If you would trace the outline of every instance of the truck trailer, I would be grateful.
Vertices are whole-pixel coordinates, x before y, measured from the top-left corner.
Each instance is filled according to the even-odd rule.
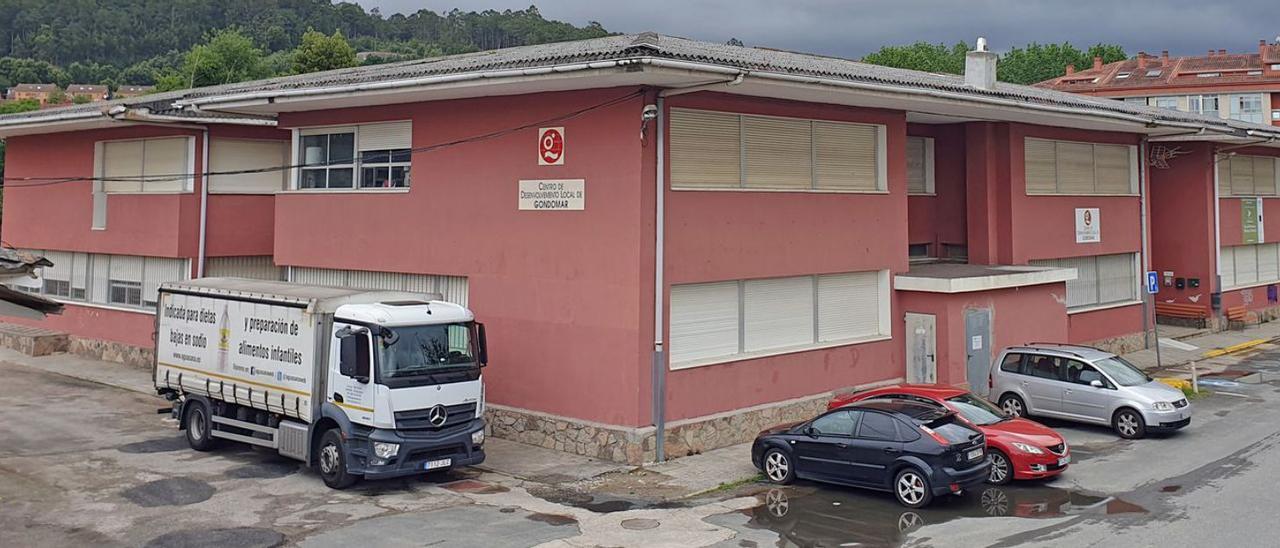
[[[485,431],[482,369],[488,360],[485,330],[468,308],[441,300],[440,295],[395,291],[372,291],[235,278],[206,278],[161,285],[158,298],[154,379],[157,392],[174,403],[172,412],[192,449],[208,452],[225,440],[265,447],[313,466],[329,487],[343,489],[361,478],[378,479],[441,471],[483,462]]]

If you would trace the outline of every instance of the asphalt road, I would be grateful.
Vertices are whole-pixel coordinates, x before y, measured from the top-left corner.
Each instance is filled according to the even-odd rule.
[[[1280,464],[1280,349],[1268,346],[1233,367],[1239,373],[1262,373],[1253,382],[1225,388],[1197,401],[1194,424],[1173,435],[1131,442],[1120,440],[1106,429],[1052,422],[1072,443],[1075,463],[1059,480],[979,490],[919,511],[905,511],[889,495],[803,483],[784,488],[758,484],[675,505],[637,500],[604,500],[503,476],[466,471],[436,477],[365,483],[343,493],[326,489],[312,471],[265,451],[231,447],[212,453],[191,452],[167,416],[155,412],[164,402],[149,396],[0,362],[0,501],[0,546],[343,546],[714,546],[747,548],[759,546],[1193,546],[1268,545],[1280,530],[1272,501],[1277,499],[1273,472]]]

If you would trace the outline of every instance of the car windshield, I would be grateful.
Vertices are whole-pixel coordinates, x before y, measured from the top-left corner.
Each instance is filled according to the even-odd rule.
[[[1010,419],[1005,414],[986,401],[971,394],[968,393],[950,398],[947,401],[962,417],[971,423],[979,426],[983,426],[997,423]]]
[[[1118,357],[1109,357],[1093,362],[1096,367],[1101,370],[1115,382],[1122,386],[1137,386],[1151,382],[1153,379],[1139,369],[1122,358]]]
[[[395,335],[380,337],[378,369],[379,381],[421,376],[450,371],[477,368],[471,337],[472,323],[392,327],[388,329]]]

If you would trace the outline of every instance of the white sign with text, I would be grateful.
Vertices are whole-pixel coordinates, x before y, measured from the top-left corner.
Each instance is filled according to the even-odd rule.
[[[1076,243],[1099,243],[1101,239],[1100,236],[1100,212],[1099,208],[1075,208],[1075,239]]]
[[[585,179],[566,179],[564,180],[519,180],[518,210],[585,210]]]

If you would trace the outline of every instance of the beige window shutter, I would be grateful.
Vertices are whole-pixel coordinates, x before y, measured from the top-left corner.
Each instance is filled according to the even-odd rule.
[[[827,190],[849,190],[872,191],[883,189],[879,183],[879,136],[877,126],[871,125],[813,121],[816,188]]]
[[[744,141],[746,172],[744,188],[806,190],[813,188],[813,136],[810,121],[806,120],[743,116],[742,121],[742,132]]]
[[[672,109],[670,119],[670,175],[672,188],[739,188],[741,184],[741,132],[739,116],[735,114],[679,109]]]
[[[146,178],[142,190],[150,192],[178,192],[186,189],[187,177],[174,177],[189,173],[188,151],[189,147],[189,138],[177,138],[151,139],[144,141],[144,174]]]
[[[412,148],[412,124],[408,121],[401,122],[383,123],[363,125],[359,127],[359,142],[358,147],[360,151],[379,150],[399,150]]]
[[[1057,192],[1057,160],[1056,147],[1053,141],[1031,138],[1026,138],[1024,142],[1024,159],[1026,190],[1028,194],[1051,194]]]
[[[289,165],[289,142],[283,141],[220,139],[210,139],[210,171],[214,173],[222,173],[278,167]],[[211,175],[209,179],[210,193],[270,193],[284,189],[288,170],[277,169],[258,173],[245,173],[230,175]]]
[[[1060,141],[1056,143],[1057,158],[1058,192],[1065,194],[1091,194],[1095,192],[1096,186],[1093,145],[1089,144]]]
[[[1253,157],[1253,177],[1256,194],[1263,196],[1273,196],[1277,194],[1275,164],[1275,160],[1270,157],[1262,157]]]
[[[1129,194],[1133,192],[1131,188],[1131,170],[1129,146],[1121,145],[1094,145],[1096,173],[1096,189],[1099,194]]]
[[[907,167],[907,189],[909,193],[923,194],[928,192],[926,176],[926,154],[925,139],[918,137],[908,137],[906,143]]]
[[[1226,197],[1232,195],[1230,161],[1230,157],[1221,156],[1217,156],[1216,161],[1217,168],[1219,193],[1220,197]]]
[[[102,187],[104,192],[140,192],[142,188],[140,177],[143,173],[143,141],[111,141],[102,143],[102,159],[103,178]],[[123,180],[111,180],[116,178],[126,178]]]
[[[1229,161],[1230,163],[1231,187],[1232,194],[1237,195],[1251,196],[1255,194],[1254,179],[1254,172],[1253,174],[1254,163],[1250,157],[1240,156],[1232,156]]]

